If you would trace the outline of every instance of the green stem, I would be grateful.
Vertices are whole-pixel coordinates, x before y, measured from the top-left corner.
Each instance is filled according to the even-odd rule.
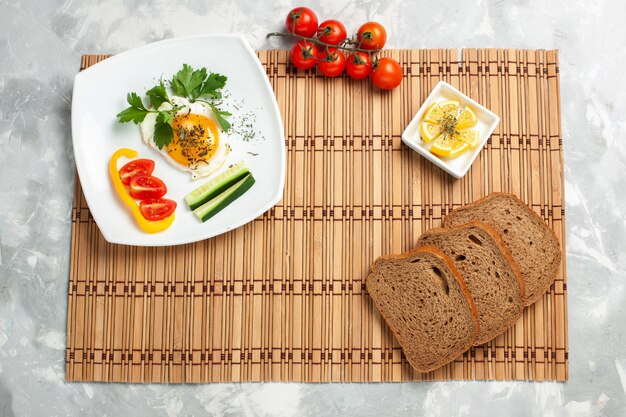
[[[197,99],[193,100],[196,102],[201,102],[205,103],[210,106],[217,106],[221,104],[221,102],[215,104],[203,99]]]
[[[343,44],[334,45],[319,41],[319,39],[315,38],[298,35],[294,33],[276,32],[272,32],[265,35],[268,39],[274,36],[285,37],[294,37],[303,40],[308,41],[327,48],[334,48],[342,50],[350,51],[354,52],[355,51],[367,53],[371,56],[371,55],[380,51],[377,47],[375,50],[369,50],[365,49],[358,47],[348,47],[341,45]]]
[[[201,99],[197,99],[194,101],[206,103],[209,107],[210,107],[222,129],[222,131],[226,132],[231,128],[231,124],[225,119],[223,115],[217,107],[217,105],[221,104],[221,102],[216,104],[214,104],[206,100]]]
[[[173,112],[177,111],[183,108],[184,106],[173,105],[171,102],[168,102],[174,106],[170,109],[164,110],[156,110],[146,109],[147,112],[150,113],[172,112]]]

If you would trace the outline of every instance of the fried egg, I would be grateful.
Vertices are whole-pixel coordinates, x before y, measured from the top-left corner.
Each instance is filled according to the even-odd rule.
[[[230,151],[230,147],[226,142],[226,135],[220,137],[214,117],[209,107],[200,102],[191,102],[184,98],[175,96],[171,98],[172,104],[183,107],[175,115],[173,122],[174,137],[169,145],[159,149],[154,140],[156,114],[149,113],[140,125],[142,138],[146,144],[161,153],[170,164],[179,169],[190,173],[193,179],[209,176],[221,168],[225,162]],[[168,103],[163,103],[158,110],[172,109],[172,105]]]

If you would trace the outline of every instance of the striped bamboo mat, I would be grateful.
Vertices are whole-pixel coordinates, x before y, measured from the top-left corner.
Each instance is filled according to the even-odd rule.
[[[472,349],[451,364],[426,375],[411,371],[400,349],[364,290],[364,280],[371,262],[381,254],[401,252],[413,247],[421,232],[440,225],[447,212],[496,190],[516,193],[549,223],[564,244],[563,172],[558,63],[557,51],[469,49],[458,50],[398,50],[385,52],[400,61],[406,78],[400,87],[385,94],[373,89],[369,82],[355,82],[345,78],[327,79],[291,69],[286,51],[260,51],[259,57],[272,84],[283,116],[287,145],[287,166],[284,199],[269,212],[237,230],[206,241],[176,247],[148,248],[119,246],[106,243],[92,218],[77,181],[73,213],[67,331],[66,378],[70,381],[167,382],[260,381],[391,381],[459,379],[486,379],[567,380],[568,374],[567,309],[565,266],[552,288],[538,303],[528,309],[513,328],[490,343]],[[465,178],[455,180],[401,144],[401,133],[434,85],[442,78],[502,116],[500,125]],[[100,55],[83,57],[82,69],[107,57]]]

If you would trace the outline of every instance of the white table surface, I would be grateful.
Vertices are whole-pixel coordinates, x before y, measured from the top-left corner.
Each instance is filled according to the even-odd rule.
[[[71,212],[74,170],[70,130],[71,83],[83,53],[114,53],[164,38],[212,32],[243,32],[254,48],[286,47],[281,41],[265,41],[265,32],[281,29],[285,13],[295,4],[287,1],[257,2],[242,0],[65,0],[0,0],[0,416],[188,416],[192,415],[299,416],[307,415],[402,416],[626,416],[626,155],[626,24],[626,5],[622,0],[512,1],[368,1],[321,0],[302,3],[313,7],[321,18],[339,18],[353,31],[365,20],[378,20],[387,27],[390,48],[473,47],[560,48],[560,60],[567,225],[567,260],[569,303],[570,380],[566,383],[486,382],[455,382],[383,384],[278,384],[135,385],[64,383],[65,334]]]

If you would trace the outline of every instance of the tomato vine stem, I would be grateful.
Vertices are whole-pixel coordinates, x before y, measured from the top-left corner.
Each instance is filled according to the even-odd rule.
[[[343,46],[346,44],[345,41],[338,45],[334,45],[323,42],[316,38],[310,37],[301,36],[294,33],[280,32],[272,32],[265,35],[268,39],[275,36],[284,37],[294,37],[300,40],[305,40],[326,48],[334,48],[354,52],[362,52],[366,53],[370,55],[370,57],[374,54],[381,50],[377,48],[373,50],[370,50],[358,47],[351,47]]]

